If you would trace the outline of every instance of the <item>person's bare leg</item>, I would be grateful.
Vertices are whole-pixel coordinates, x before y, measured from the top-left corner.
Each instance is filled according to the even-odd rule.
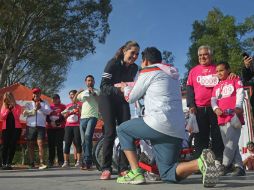
[[[38,150],[39,154],[39,157],[40,163],[43,163],[44,160],[43,155],[44,157],[44,153],[43,142],[44,144],[43,140],[39,139],[38,141],[37,139],[37,143],[39,151]]]
[[[137,156],[135,151],[125,150],[124,151],[124,152],[128,160],[132,170],[134,170],[138,168],[139,168],[138,163]]]
[[[198,166],[198,161],[196,160],[192,160],[194,161],[184,162],[179,163],[176,169],[176,174],[179,178],[183,179],[187,177],[195,172],[196,172],[199,170]]]
[[[69,154],[65,154],[64,152],[64,160],[65,162],[69,162],[69,159],[70,155]]]
[[[77,151],[76,147],[73,142],[73,149],[74,153],[73,154],[75,163],[76,163],[78,159],[77,156],[78,158]]]
[[[77,154],[76,158],[78,162],[80,162],[81,154],[82,153],[77,153]]]

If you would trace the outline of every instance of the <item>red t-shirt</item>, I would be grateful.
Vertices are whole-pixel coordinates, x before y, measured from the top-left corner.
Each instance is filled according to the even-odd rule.
[[[64,128],[65,126],[65,122],[62,122],[61,125],[57,126],[55,125],[57,124],[53,123],[61,117],[61,112],[65,110],[66,106],[63,104],[51,104],[50,107],[52,111],[50,115],[49,114],[49,118],[51,122],[47,122],[47,128],[52,129]]]

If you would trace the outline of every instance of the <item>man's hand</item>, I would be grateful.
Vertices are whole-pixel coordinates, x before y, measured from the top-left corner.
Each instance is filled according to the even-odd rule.
[[[38,102],[35,102],[35,110],[39,110],[41,107],[40,101],[36,101]]]
[[[222,110],[220,108],[216,108],[214,111],[217,116],[219,116],[223,114]]]
[[[93,95],[94,96],[96,96],[97,95],[92,87],[88,87],[88,89],[89,93]]]
[[[189,110],[190,113],[196,114],[197,112],[197,111],[196,107],[190,107]]]
[[[229,79],[234,79],[238,77],[239,76],[234,73],[230,73],[228,77],[226,78]]]
[[[250,57],[245,56],[243,60],[244,62],[244,64],[246,68],[250,68],[253,60],[253,58],[249,56]]]

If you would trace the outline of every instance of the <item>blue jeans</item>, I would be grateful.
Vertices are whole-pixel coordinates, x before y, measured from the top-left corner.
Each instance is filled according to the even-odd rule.
[[[130,120],[123,123],[117,128],[117,133],[121,146],[122,150],[135,150],[134,140],[139,139],[150,140],[153,148],[153,152],[155,156],[156,163],[162,180],[168,182],[177,182],[176,175],[176,168],[178,164],[178,160],[180,153],[182,145],[182,139],[166,135],[155,130],[150,127],[144,122],[143,118],[137,118]]]
[[[96,128],[97,118],[95,117],[92,117],[88,118],[84,118],[80,120],[80,132],[83,150],[83,155],[84,155],[83,159],[83,163],[88,164],[86,165],[91,165],[92,163],[92,142],[95,126]]]

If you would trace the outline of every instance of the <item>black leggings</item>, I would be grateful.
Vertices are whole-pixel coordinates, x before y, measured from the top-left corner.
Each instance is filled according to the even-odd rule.
[[[129,120],[131,116],[130,113],[130,109],[129,105],[126,101],[122,101],[118,99],[114,100],[113,98],[106,96],[101,96],[99,103],[99,107],[104,123],[104,133],[103,154],[103,163],[102,170],[108,170],[112,171],[112,166],[111,168],[112,162],[113,148],[114,142],[116,135],[116,125],[119,125],[125,121]],[[123,151],[121,151],[120,155],[119,172],[123,171],[128,169],[128,161]]]
[[[65,154],[69,154],[70,152],[70,148],[72,144],[72,141],[75,146],[77,151],[77,153],[81,153],[82,151],[81,142],[80,131],[79,126],[66,126],[65,129],[65,136],[64,134],[65,145],[64,152]]]
[[[64,162],[63,151],[63,146],[64,132],[64,128],[59,128],[55,129],[49,129],[47,130],[48,142],[48,160],[50,164],[53,164],[55,159],[55,149],[57,149],[57,153],[58,163],[61,164]]]
[[[2,157],[2,161],[3,165],[10,164],[12,164],[13,159],[15,154],[17,141],[19,140],[21,133],[21,129],[15,128],[8,128],[2,131],[3,143]]]

